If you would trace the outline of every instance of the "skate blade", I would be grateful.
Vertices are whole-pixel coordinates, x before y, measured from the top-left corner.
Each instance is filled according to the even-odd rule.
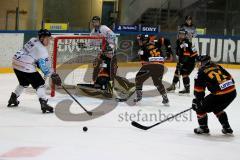
[[[185,96],[190,97],[192,95],[189,93],[178,93],[179,96]]]
[[[175,90],[170,90],[172,91],[165,91],[168,93],[175,93]]]
[[[232,137],[234,137],[234,134],[232,133],[223,133],[223,136]]]
[[[204,136],[210,136],[210,133],[197,133],[195,132],[194,131],[195,135]]]
[[[52,111],[42,110],[42,113],[45,114],[50,114],[55,112],[53,111]]]
[[[163,106],[168,107],[170,107],[170,103],[169,102],[167,103],[164,104],[163,102]]]
[[[233,133],[223,132],[222,130],[223,135],[229,136],[233,136]]]
[[[20,103],[16,104],[11,105],[13,104],[9,104],[6,106],[10,108],[14,108],[18,107],[18,104]]]

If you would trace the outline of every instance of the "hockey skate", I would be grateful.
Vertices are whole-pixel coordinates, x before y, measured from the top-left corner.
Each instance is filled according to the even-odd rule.
[[[179,94],[187,94],[185,95],[190,94],[190,86],[185,86],[185,88],[181,91],[179,91]]]
[[[174,92],[176,88],[174,83],[172,84],[166,89],[168,93],[169,92]]]
[[[53,113],[53,107],[52,107],[47,104],[47,100],[41,99],[40,97],[39,101],[41,105],[42,114],[43,113]]]
[[[207,126],[205,127],[199,127],[194,129],[194,133],[197,134],[209,134],[210,131],[208,127]]]
[[[222,133],[228,135],[228,134],[232,134],[233,133],[233,129],[232,131],[231,127],[226,128],[225,126],[222,130]]]
[[[167,106],[169,105],[169,100],[167,96],[167,94],[163,94],[162,96],[163,98],[162,103]]]
[[[11,96],[8,102],[8,105],[6,106],[11,107],[17,107],[20,102],[17,100],[17,95],[16,94],[12,92]]]
[[[136,103],[142,100],[142,90],[136,90],[136,97],[133,101]]]

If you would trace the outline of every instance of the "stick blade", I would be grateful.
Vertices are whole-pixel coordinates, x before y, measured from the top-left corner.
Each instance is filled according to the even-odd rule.
[[[151,127],[144,126],[134,121],[132,121],[131,124],[133,126],[140,129],[145,130],[147,130]]]
[[[87,113],[89,116],[93,116],[93,112],[88,111]]]

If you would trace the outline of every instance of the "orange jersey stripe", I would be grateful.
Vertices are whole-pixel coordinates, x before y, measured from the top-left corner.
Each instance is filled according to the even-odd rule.
[[[194,89],[194,91],[199,92],[204,92],[205,91],[203,87],[195,86]]]
[[[158,62],[160,61],[153,62],[155,61],[149,62],[145,61],[147,62],[143,61],[142,64],[142,65],[155,64],[164,64],[164,62]]]
[[[106,77],[110,77],[109,76],[108,72],[103,69],[103,70],[100,71],[98,75],[98,77],[102,76]]]
[[[232,87],[229,87],[223,90],[219,91],[213,94],[217,95],[221,95],[229,93],[235,90],[235,86],[230,86]]]
[[[182,55],[186,56],[190,56],[190,52],[184,52],[184,54]]]
[[[205,113],[199,113],[197,114],[197,118],[202,118],[206,116],[207,115],[206,111]]]
[[[197,55],[197,52],[194,52],[194,54],[190,56],[193,57]]]

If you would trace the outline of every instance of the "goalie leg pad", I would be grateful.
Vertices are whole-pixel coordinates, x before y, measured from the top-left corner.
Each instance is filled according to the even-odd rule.
[[[93,74],[92,78],[94,82],[96,82],[98,75],[98,74],[100,70],[100,65],[102,64],[102,60],[98,58],[96,58],[93,63],[94,69],[93,70]]]

